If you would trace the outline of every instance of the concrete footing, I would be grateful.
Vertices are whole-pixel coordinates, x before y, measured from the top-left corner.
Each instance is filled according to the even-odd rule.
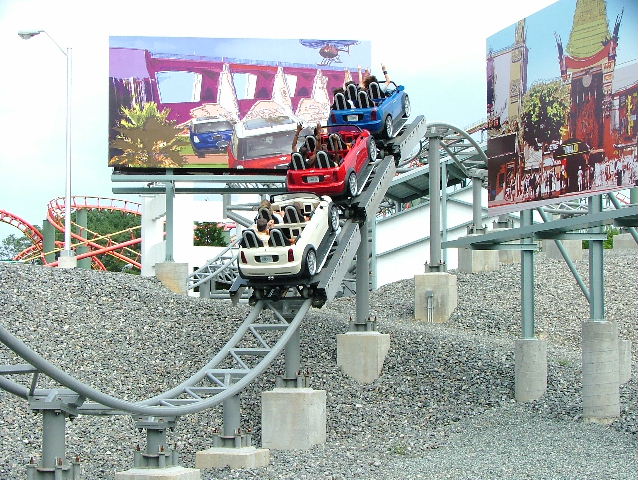
[[[515,342],[515,400],[518,402],[526,402],[536,400],[542,397],[546,391],[547,385],[547,346],[546,342],[538,339],[517,339]]]
[[[458,297],[457,276],[445,272],[432,272],[415,275],[415,320],[441,323],[447,321],[458,304]]]
[[[574,261],[578,261],[583,259],[582,240],[562,240],[562,244],[569,255],[570,259]],[[554,240],[543,240],[542,246],[547,258],[560,260],[564,260]]]
[[[619,357],[619,384],[621,385],[626,383],[630,381],[631,377],[631,340],[619,339],[618,347]]]
[[[198,469],[186,468],[178,466],[172,466],[174,467],[158,468],[135,468],[122,472],[117,472],[115,475],[115,480],[200,480],[200,472]]]
[[[281,450],[307,449],[319,444],[326,444],[326,391],[307,388],[276,388],[270,391],[262,392],[262,446],[265,448]]]
[[[59,256],[58,261],[58,268],[63,268],[68,269],[77,267],[77,258],[75,254],[71,255],[65,255],[63,251]]]
[[[385,358],[389,350],[390,344],[390,335],[377,332],[347,332],[349,333],[337,335],[337,364],[346,375],[363,384],[371,383],[380,376]]]
[[[473,273],[493,271],[498,269],[499,263],[499,252],[495,250],[475,250],[468,248],[458,248],[458,263],[457,272]]]
[[[258,449],[253,446],[236,448],[220,447],[215,447],[202,451],[196,452],[195,463],[196,467],[200,469],[223,468],[227,466],[233,469],[250,469],[264,467],[268,465],[270,461],[270,451],[264,448]]]
[[[620,415],[619,374],[619,363],[618,358],[619,346],[617,328],[615,322],[603,321],[585,321],[582,325],[582,361],[583,381],[582,385],[583,417],[586,421],[592,421],[604,423],[611,422]]]
[[[187,294],[188,263],[162,262],[164,263],[157,263],[154,267],[156,276],[162,283],[165,286],[175,293],[184,294]]]
[[[623,233],[613,237],[613,249],[629,249],[638,250],[638,243],[634,239],[630,233]]]

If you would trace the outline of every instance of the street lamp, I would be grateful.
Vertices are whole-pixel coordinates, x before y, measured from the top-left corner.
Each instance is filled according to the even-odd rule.
[[[60,256],[58,266],[62,268],[73,268],[77,266],[77,260],[74,253],[71,249],[71,77],[72,55],[71,48],[64,49],[44,30],[18,31],[20,38],[27,40],[43,32],[66,57],[66,77],[67,82],[66,101],[66,172],[64,228],[64,248]]]

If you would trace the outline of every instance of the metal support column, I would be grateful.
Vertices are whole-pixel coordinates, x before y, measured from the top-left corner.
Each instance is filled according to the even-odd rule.
[[[482,208],[481,204],[482,200],[482,178],[478,177],[472,177],[472,188],[473,200],[472,204],[473,216],[473,233],[477,233],[483,229],[482,220]]]
[[[239,432],[240,426],[240,398],[239,394],[236,394],[223,401],[223,435],[230,437],[235,435]]]
[[[439,136],[430,136],[429,141],[428,153],[429,171],[430,213],[430,259],[425,270],[432,272],[445,271],[445,266],[442,262],[441,251],[441,205],[440,201],[441,185],[440,158],[440,153],[439,151],[442,138]]]
[[[297,376],[298,378],[301,366],[300,343],[300,333],[299,329],[296,329],[291,336],[285,347],[284,353],[285,355],[285,372],[284,381],[287,382],[291,381],[295,383],[290,386],[296,386]]]
[[[441,183],[442,187],[441,192],[441,219],[442,243],[447,241],[447,195],[447,185],[448,181],[447,170],[447,162],[441,162]],[[442,249],[442,260],[443,264],[447,264],[447,249]]]
[[[87,230],[88,222],[88,213],[86,209],[76,209],[76,222],[78,226],[78,233],[82,238],[86,239],[88,234]],[[91,259],[87,257],[77,261],[77,267],[85,269],[91,269]],[[85,243],[77,245],[76,249],[76,254],[78,255],[88,253],[89,249],[88,245]]]
[[[589,240],[589,270],[590,292],[590,320],[595,321],[604,321],[604,290],[603,267],[603,240]],[[588,198],[589,213],[594,214],[602,211],[602,195],[597,195]],[[603,227],[592,227],[590,231],[593,233],[603,233]]]
[[[174,247],[174,206],[175,184],[172,180],[165,183],[166,211],[166,241],[165,262],[174,262],[174,257],[173,253]],[[168,169],[167,174],[172,176],[172,170]]]
[[[56,410],[42,410],[43,421],[42,454],[42,461],[41,466],[44,468],[54,468],[58,465],[60,461],[64,462],[65,456],[65,426],[66,418],[63,412]]]
[[[534,250],[521,250],[521,291],[522,339],[530,339],[534,338],[535,327],[534,324],[535,311],[534,298]],[[521,225],[523,227],[532,225],[532,210],[525,210],[521,212]],[[521,239],[521,243],[528,243],[533,239]]]
[[[145,468],[162,468],[178,466],[178,455],[177,451],[169,449],[167,443],[167,430],[175,428],[176,418],[143,417],[138,417],[136,421],[136,427],[141,431],[146,430],[146,448],[143,453],[138,446],[134,456],[134,466]]]
[[[638,187],[635,187],[630,189],[630,203],[634,205],[637,205],[638,203]]]
[[[55,251],[55,230],[51,223],[47,219],[43,219],[43,246],[45,254],[45,260],[48,264],[54,262],[56,257],[55,253],[47,253]]]
[[[369,305],[369,285],[370,281],[369,260],[369,242],[368,219],[360,225],[360,230],[361,238],[356,257],[356,317],[354,322],[350,327],[350,331],[363,331],[374,330],[370,322]]]

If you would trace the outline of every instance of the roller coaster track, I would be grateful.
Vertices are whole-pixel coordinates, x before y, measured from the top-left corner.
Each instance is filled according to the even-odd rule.
[[[77,255],[77,260],[90,257],[97,269],[106,270],[98,256],[106,254],[111,255],[141,270],[140,254],[128,248],[141,242],[141,238],[135,236],[135,231],[139,227],[133,227],[122,231],[103,235],[84,229],[89,239],[72,231],[71,237],[79,242],[72,246],[86,245],[90,248],[89,252]],[[16,255],[15,260],[27,261],[39,257],[46,266],[57,266],[57,262],[47,262],[45,256],[48,252],[44,252],[43,235],[37,228],[19,217],[0,209],[0,221],[7,223],[16,227],[33,242],[31,246]],[[77,211],[82,209],[89,210],[116,211],[136,215],[141,215],[141,204],[134,202],[123,200],[90,196],[73,196],[71,200],[71,209]],[[47,209],[47,219],[56,230],[64,232],[64,220],[65,200],[62,196],[49,202]],[[112,239],[113,235],[129,233],[132,239],[125,242],[115,243]],[[135,254],[134,259],[119,252],[127,249]],[[97,242],[105,239],[107,242],[105,246]],[[56,247],[61,248],[62,242],[56,242]]]
[[[310,307],[311,300],[297,297],[285,297],[275,302],[266,300],[259,301],[227,344],[201,369],[180,385],[164,393],[140,402],[129,402],[98,391],[71,376],[53,365],[31,349],[0,325],[0,339],[5,346],[28,363],[22,364],[0,365],[0,388],[25,399],[51,393],[37,388],[40,374],[47,376],[68,390],[56,390],[63,394],[73,393],[80,396],[80,400],[75,399],[78,413],[97,415],[132,414],[154,416],[178,416],[195,413],[218,404],[227,398],[238,393],[266,369],[282,350],[297,328]],[[269,323],[266,317],[272,318]]]

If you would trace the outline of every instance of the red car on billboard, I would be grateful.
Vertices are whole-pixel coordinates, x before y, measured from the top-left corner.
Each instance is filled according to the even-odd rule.
[[[363,130],[356,126],[329,126],[329,133],[320,133],[319,138],[321,145],[317,147],[316,156],[312,165],[308,167],[308,161],[299,153],[293,153],[287,175],[287,187],[290,192],[310,192],[320,195],[326,195],[334,197],[355,197],[360,193],[365,180],[362,176],[365,166],[370,162],[376,161],[378,152],[375,142],[369,131]]]
[[[228,167],[238,169],[248,168],[253,169],[262,169],[287,168],[290,161],[290,150],[299,120],[293,117],[281,115],[265,118],[254,118],[236,123],[234,127],[233,139],[228,148]]]

